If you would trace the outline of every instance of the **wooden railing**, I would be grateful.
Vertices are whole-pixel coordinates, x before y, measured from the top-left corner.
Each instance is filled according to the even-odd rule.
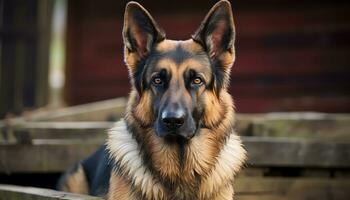
[[[239,115],[236,128],[242,137],[244,145],[248,152],[248,160],[244,169],[238,176],[235,183],[236,199],[241,200],[285,200],[296,199],[300,200],[315,199],[319,200],[346,199],[350,196],[350,115],[344,114],[298,113],[277,113],[273,114]],[[90,154],[105,141],[107,129],[114,125],[112,120],[118,120],[122,115],[125,105],[125,99],[118,99],[53,111],[45,111],[35,112],[25,117],[7,120],[1,123],[0,150],[0,173],[43,173],[62,172],[74,163]],[[2,190],[8,191],[9,187],[1,186]]]

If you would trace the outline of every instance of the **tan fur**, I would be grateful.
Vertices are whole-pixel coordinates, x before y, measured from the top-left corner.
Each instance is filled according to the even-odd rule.
[[[177,46],[178,45],[178,41],[174,40],[170,40],[169,39],[165,40],[159,43],[156,48],[157,51],[162,52],[174,50]]]
[[[171,145],[167,145],[160,139],[162,138],[157,137],[155,133],[152,131],[148,132],[149,137],[148,144],[149,150],[152,154],[153,155],[152,159],[154,166],[154,167],[161,175],[162,176],[168,179],[169,181],[174,182],[178,177],[178,173],[180,170],[180,164],[179,158],[177,154],[177,148],[178,148],[175,144]]]
[[[231,70],[231,66],[232,66],[235,60],[235,53],[233,49],[232,52],[233,53],[226,52],[222,53],[219,58],[223,64],[221,65],[225,67],[223,69],[225,73],[225,81],[223,86],[223,90],[224,89],[226,90],[229,84]]]
[[[234,194],[233,186],[230,184],[227,185],[222,187],[221,192],[217,193],[215,197],[214,196],[213,200],[232,200],[233,192]]]
[[[164,199],[164,193],[163,195],[164,188],[151,173],[142,163],[142,159],[139,153],[139,148],[137,143],[130,133],[126,130],[125,122],[119,121],[109,132],[109,137],[107,141],[107,146],[109,150],[111,155],[114,159],[119,161],[122,169],[120,174],[115,174],[114,175],[112,171],[112,176],[118,177],[119,176],[121,180],[123,176],[129,178],[128,183],[130,188],[133,181],[135,188],[139,188],[140,192],[144,195],[148,197],[152,197],[156,199]],[[110,186],[109,193],[113,193],[113,189],[118,187],[117,183],[110,180]],[[109,199],[114,199],[110,197]]]
[[[186,148],[184,158],[184,166],[180,166],[178,145],[165,144],[162,138],[158,137],[152,128],[144,129],[145,125],[151,125],[153,118],[149,93],[144,91],[140,96],[134,89],[131,93],[125,119],[130,124],[134,124],[137,132],[142,133],[137,136],[141,138],[150,157],[153,168],[161,177],[154,177],[147,167],[143,166],[137,142],[126,129],[124,122],[120,122],[116,127],[109,132],[108,147],[113,158],[122,162],[124,170],[118,173],[113,174],[120,183],[122,179],[123,192],[114,192],[117,182],[111,181],[110,193],[115,197],[119,193],[126,194],[132,188],[148,199],[157,199],[161,200],[174,199],[186,199],[187,195],[194,195],[189,192],[198,188],[197,197],[202,200],[220,199],[232,199],[233,193],[233,179],[245,160],[245,151],[242,147],[239,137],[233,132],[226,132],[234,123],[234,108],[232,99],[224,87],[218,95],[213,91],[199,91],[198,96],[205,105],[204,115],[202,121],[207,128],[201,129],[199,134],[190,140]],[[201,65],[197,60],[188,59],[179,64],[167,59],[158,61],[157,66],[169,68],[171,72],[181,78],[183,71],[192,68],[210,67]],[[164,40],[158,44],[157,50],[162,51],[173,50],[178,44],[192,51],[203,51],[203,48],[191,40],[183,41]],[[225,66],[225,74],[229,75],[234,58],[234,54],[224,53],[220,58]],[[160,178],[176,185],[171,192],[160,182]],[[128,65],[133,63],[134,53],[127,54]],[[190,99],[185,93],[179,93],[179,98]],[[201,182],[197,184],[196,179],[198,175],[202,177]],[[210,81],[210,74],[206,74],[204,78]],[[172,94],[175,102],[177,95]],[[130,180],[125,180],[126,176]]]
[[[133,106],[132,108],[127,108],[128,111],[129,109],[131,113],[132,111],[133,116],[137,116],[137,121],[143,125],[143,126],[147,126],[151,124],[152,121],[154,121],[151,108],[151,103],[150,92],[148,91],[143,92],[142,96],[139,96],[136,91],[132,91],[130,95],[131,99],[133,99],[135,102],[130,103],[128,107]]]
[[[127,65],[129,69],[129,74],[131,75],[136,69],[136,62],[140,59],[138,55],[136,55],[138,54],[134,52],[130,52],[125,46],[124,51],[124,61]]]
[[[165,68],[169,69],[170,72],[174,74],[177,74],[178,68],[178,67],[174,61],[170,59],[166,58],[162,59],[160,59],[157,64],[157,67],[160,68]]]
[[[220,49],[220,43],[222,38],[218,37],[228,30],[225,21],[219,21],[217,27],[205,41],[200,40],[202,35],[200,31],[206,28],[205,24],[201,25],[199,29],[191,39],[184,41],[167,40],[164,36],[153,45],[154,49],[159,53],[172,51],[179,47],[197,55],[196,59],[187,56],[179,64],[178,60],[167,57],[159,58],[153,67],[157,70],[164,69],[171,73],[172,77],[169,81],[167,89],[163,95],[163,100],[169,97],[167,102],[176,102],[181,99],[184,104],[192,106],[192,97],[185,87],[184,73],[191,69],[200,73],[206,83],[212,83],[213,73],[208,59],[214,59],[221,64],[220,69],[224,74],[222,87],[210,89],[203,86],[194,92],[204,109],[201,121],[203,126],[198,130],[195,136],[182,146],[176,143],[166,143],[164,139],[156,135],[154,128],[155,114],[152,107],[152,95],[157,92],[151,90],[138,92],[133,85],[124,120],[117,123],[108,133],[107,147],[112,159],[117,162],[118,168],[112,172],[109,191],[109,199],[183,200],[219,200],[232,199],[234,194],[233,185],[234,177],[241,167],[246,157],[246,152],[243,148],[240,139],[232,129],[235,118],[234,106],[233,101],[227,90],[230,72],[235,56],[232,39],[230,49]],[[130,50],[127,42],[125,50],[125,62],[128,67],[131,77],[136,71],[136,63],[151,51]],[[138,30],[131,30],[139,48],[148,40],[147,36],[138,36]],[[232,19],[229,1],[221,1],[221,5]],[[204,21],[208,20],[220,5],[218,3],[209,13]],[[234,29],[233,20],[229,19],[230,28]],[[151,17],[150,22],[155,25],[155,30],[159,28]],[[130,133],[126,126],[132,126],[132,133]],[[210,44],[204,50],[203,43]],[[130,24],[123,24],[128,28]],[[214,79],[214,86],[218,85]],[[128,23],[129,19],[124,20]]]
[[[108,199],[130,200],[137,200],[137,198],[132,194],[132,190],[130,186],[126,180],[124,180],[124,177],[118,176],[114,173],[111,174],[110,183],[110,191],[108,195]]]
[[[200,32],[207,28],[206,20],[212,19],[212,15],[221,17],[224,10],[231,19],[230,2],[223,0],[213,7],[196,33],[189,40],[181,41],[167,40],[164,33],[145,9],[136,2],[129,3],[126,9],[123,33],[125,48],[124,58],[129,71],[132,87],[124,119],[116,123],[112,129],[108,131],[107,148],[111,160],[115,165],[111,172],[107,197],[110,200],[137,200],[141,199],[150,200],[228,200],[233,198],[234,190],[233,184],[234,176],[238,173],[246,158],[246,152],[242,146],[242,142],[233,129],[235,118],[234,104],[231,96],[227,91],[230,72],[235,56],[233,44],[234,40],[233,35],[227,44],[233,45],[222,45],[223,37],[225,31],[234,29],[233,18],[226,22],[222,17],[212,32]],[[154,129],[155,123],[161,115],[152,112],[160,112],[164,104],[173,105],[179,101],[185,106],[192,121],[196,120],[191,137],[177,138],[165,138],[158,136]],[[83,169],[80,165],[77,170],[66,179],[63,189],[67,191],[87,194],[89,190],[85,174]],[[164,90],[155,89],[154,83],[151,79],[162,69],[171,75]],[[135,71],[137,76],[151,75],[148,80],[134,81]],[[155,53],[156,59],[143,60],[151,53]],[[146,62],[148,67],[142,67],[137,69],[139,61]],[[149,87],[142,87],[144,83],[149,84],[150,81],[153,85]],[[178,52],[178,46],[181,53],[175,56],[168,56]],[[156,95],[158,104],[152,102]],[[222,10],[214,15],[221,5]],[[192,82],[199,79],[201,83]],[[152,107],[159,106],[158,111]],[[144,25],[152,25],[145,29]]]
[[[203,51],[203,47],[199,44],[193,41],[193,39],[188,40],[184,41],[183,40],[182,44],[184,48],[191,52],[193,52],[198,53]]]
[[[64,191],[70,192],[83,194],[87,194],[89,193],[89,189],[88,182],[86,179],[86,175],[85,174],[82,166],[80,164],[78,168],[73,174],[69,175],[65,181],[64,185],[62,185],[61,190]]]
[[[231,185],[234,176],[239,170],[245,158],[245,150],[242,148],[240,138],[232,132],[225,146],[220,150],[218,155],[214,156],[216,150],[210,150],[216,145],[215,140],[211,142],[208,140],[203,143],[204,138],[209,136],[208,130],[203,130],[202,137],[194,137],[189,146],[191,153],[187,155],[188,164],[182,170],[178,164],[176,152],[173,147],[169,147],[159,140],[152,140],[153,149],[150,149],[153,153],[152,161],[156,167],[165,177],[185,183],[190,183],[193,179],[194,172],[205,177],[200,184],[198,193],[200,199],[212,199],[216,196],[226,196],[228,184]],[[124,122],[118,122],[114,128],[109,133],[109,138],[107,144],[113,158],[119,160],[124,170],[121,174],[115,174],[112,176],[127,177],[131,179],[128,183],[130,188],[133,181],[133,188],[139,188],[140,192],[149,199],[167,200],[171,196],[181,195],[181,191],[169,194],[165,188],[160,183],[157,178],[152,176],[152,174],[142,163],[142,159],[139,153],[139,148],[137,143],[127,131]],[[111,181],[110,193],[114,193],[114,188],[117,187],[116,182]],[[154,133],[154,139],[157,137]]]

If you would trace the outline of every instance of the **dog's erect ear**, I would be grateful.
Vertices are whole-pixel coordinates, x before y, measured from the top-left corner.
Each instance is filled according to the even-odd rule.
[[[164,31],[160,28],[146,9],[142,7],[139,3],[135,2],[129,2],[126,6],[124,17],[123,39],[127,51],[131,52],[135,52],[141,59],[146,57],[149,53],[151,49],[154,44],[161,41],[165,39],[165,35]]]
[[[234,44],[235,36],[235,31],[232,11],[230,2],[226,0],[221,0],[213,6],[194,35],[192,35],[192,39],[200,44],[206,51],[212,60],[215,67],[214,73],[216,77],[214,80],[214,88],[218,91],[227,88],[229,82],[230,72],[233,63],[235,58]]]
[[[223,53],[227,51],[231,53],[234,51],[234,47],[235,31],[233,17],[230,3],[226,0],[222,0],[215,4],[209,12],[203,21],[199,28],[192,37],[193,40],[200,43],[206,50],[209,54],[212,59],[216,59]]]

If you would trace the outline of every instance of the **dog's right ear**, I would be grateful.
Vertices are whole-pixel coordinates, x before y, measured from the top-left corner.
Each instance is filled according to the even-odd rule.
[[[154,44],[161,41],[165,39],[165,35],[164,31],[160,28],[146,9],[142,7],[139,3],[135,2],[129,2],[126,6],[124,17],[123,37],[125,48],[126,53],[134,53],[137,55],[133,59],[137,60],[146,58],[150,52]]]

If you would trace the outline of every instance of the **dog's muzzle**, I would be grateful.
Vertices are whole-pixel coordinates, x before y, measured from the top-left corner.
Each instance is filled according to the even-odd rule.
[[[178,137],[182,137],[186,139],[189,139],[193,137],[195,133],[195,127],[194,122],[191,116],[189,116],[185,110],[185,109],[180,108],[174,109],[170,107],[169,109],[169,107],[164,109],[163,110],[159,115],[156,126],[156,132],[158,136],[163,137],[169,136]]]
[[[176,110],[178,111],[166,112],[168,111],[163,112],[161,116],[161,120],[164,126],[170,131],[175,131],[183,126],[185,119],[185,112],[182,110]]]

